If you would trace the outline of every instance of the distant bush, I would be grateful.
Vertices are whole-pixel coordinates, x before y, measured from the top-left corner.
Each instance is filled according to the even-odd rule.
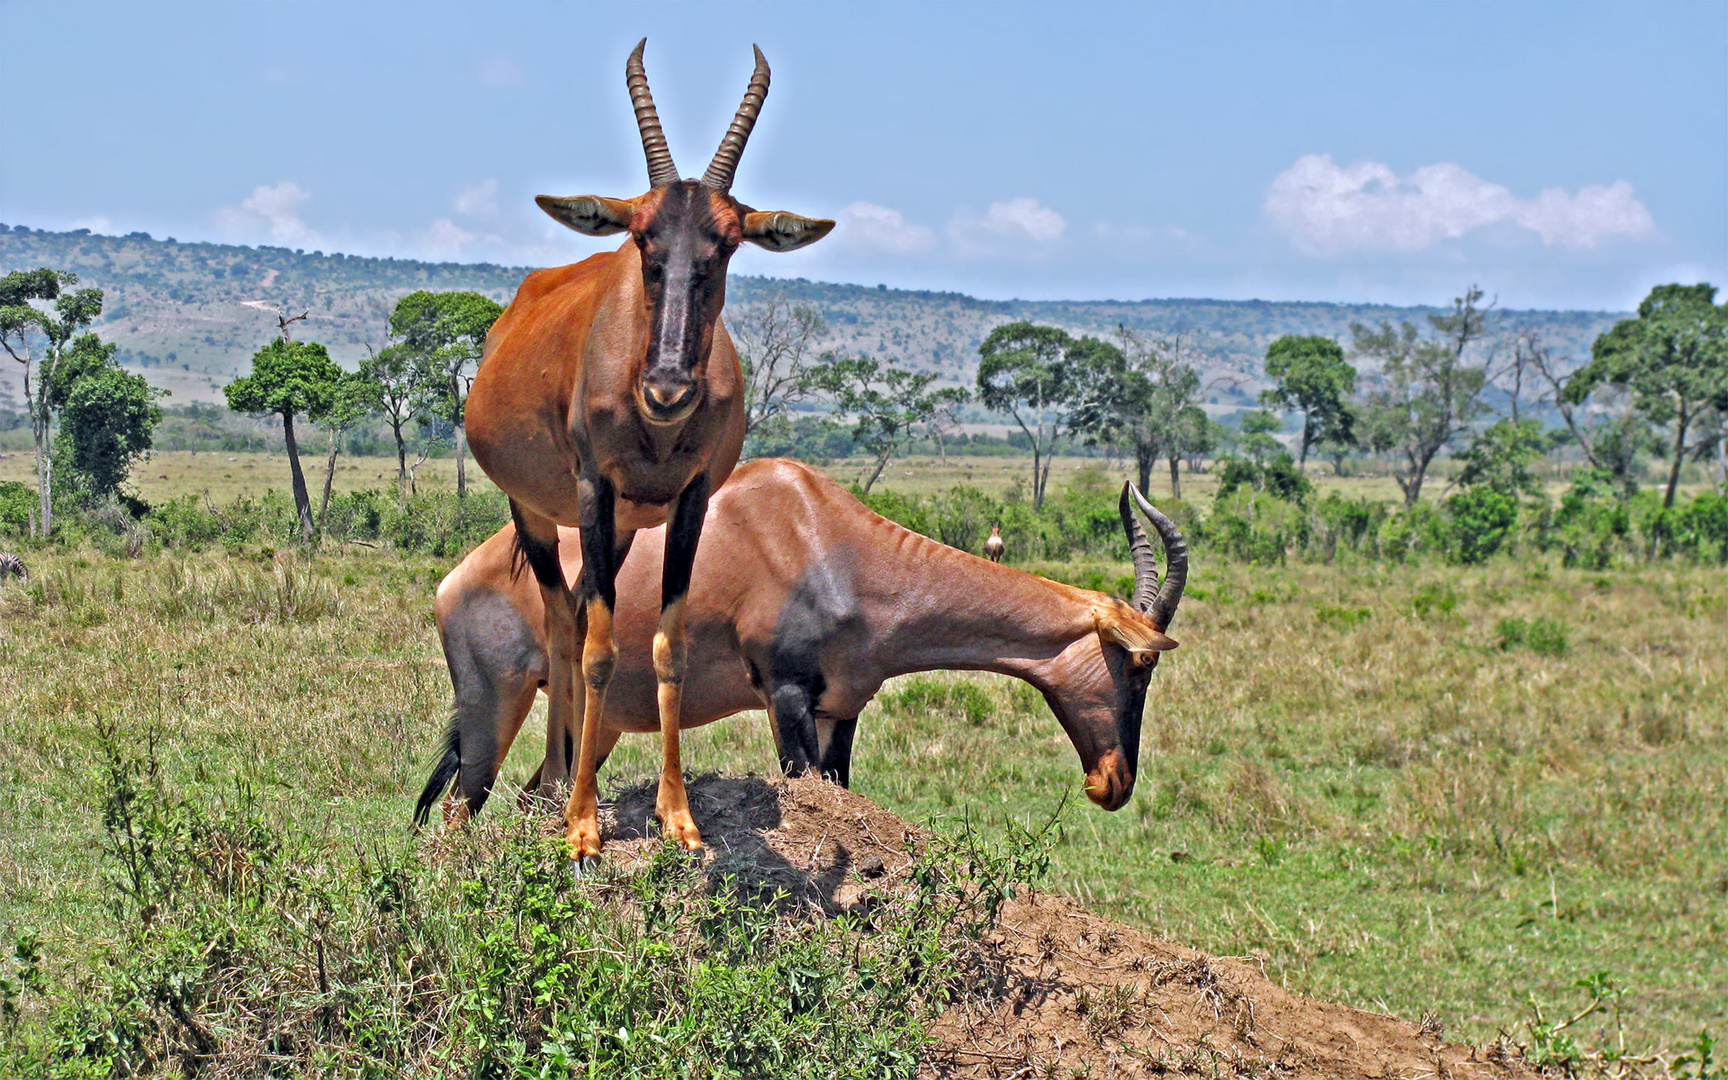
[[[0,481],[0,535],[21,536],[27,535],[29,523],[38,503],[37,492],[31,487],[18,481]]]
[[[1531,620],[1511,618],[1501,620],[1496,627],[1502,651],[1524,646],[1537,655],[1550,656],[1564,655],[1570,647],[1569,632],[1564,623],[1544,617],[1538,617]]]

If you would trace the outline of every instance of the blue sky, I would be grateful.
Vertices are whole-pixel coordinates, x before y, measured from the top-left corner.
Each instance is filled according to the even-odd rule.
[[[735,271],[1027,298],[1195,297],[1443,302],[1474,280],[1508,307],[1630,308],[1656,282],[1709,280],[1728,287],[1728,4],[526,4],[40,4],[0,2],[12,135],[0,159],[0,222],[374,254],[547,265],[616,245],[564,231],[533,206],[535,193],[637,195],[647,179],[621,72],[629,48],[646,34],[648,71],[680,170],[699,176],[741,95],[756,41],[774,66],[774,84],[733,191],[754,206],[838,218],[834,235],[802,253],[741,253]]]

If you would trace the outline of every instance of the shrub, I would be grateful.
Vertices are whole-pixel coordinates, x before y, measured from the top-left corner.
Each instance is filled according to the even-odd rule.
[[[30,520],[38,505],[37,491],[25,484],[15,481],[0,481],[0,533],[22,537],[27,534]]]
[[[1209,542],[1220,552],[1248,561],[1266,564],[1283,562],[1288,551],[1306,546],[1309,533],[1309,519],[1298,505],[1269,493],[1242,488],[1218,499],[1207,528]]]
[[[542,1077],[912,1077],[936,1013],[977,979],[1005,901],[1049,870],[1049,834],[1017,833],[1004,847],[983,846],[969,828],[917,850],[906,872],[876,886],[866,907],[835,915],[766,885],[778,872],[763,866],[761,881],[705,875],[669,845],[639,869],[573,878],[565,847],[531,818],[503,814],[450,839],[440,858],[425,858],[406,837],[381,838],[358,852],[310,839],[267,804],[259,786],[243,780],[213,793],[177,791],[158,762],[153,741],[103,726],[97,732],[103,780],[100,897],[109,909],[115,940],[65,986],[48,985],[27,935],[0,968],[0,1007],[41,996],[46,1007],[5,1013],[17,1029],[0,1047],[0,1074],[26,1076],[272,1075]]]
[[[1484,485],[1470,488],[1451,497],[1445,504],[1445,512],[1450,524],[1450,549],[1459,562],[1468,565],[1484,562],[1503,546],[1517,524],[1519,507],[1515,497]]]
[[[1548,656],[1562,656],[1569,650],[1569,632],[1564,623],[1544,617],[1538,617],[1529,621],[1519,618],[1501,619],[1496,629],[1500,639],[1500,649],[1507,650],[1522,646],[1539,655]]]

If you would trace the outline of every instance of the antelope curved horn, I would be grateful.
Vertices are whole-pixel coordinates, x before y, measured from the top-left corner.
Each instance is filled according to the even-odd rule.
[[[1167,629],[1179,605],[1188,572],[1187,544],[1174,522],[1153,506],[1131,482],[1125,482],[1119,507],[1129,541],[1135,573],[1136,584],[1132,605],[1147,614],[1160,631]],[[1156,558],[1150,543],[1134,511],[1135,505],[1151,521],[1164,547],[1167,570],[1161,585],[1156,570]]]
[[[642,60],[646,37],[636,47],[628,59],[626,69],[627,85],[635,112],[646,156],[651,187],[679,181],[680,177],[669,150],[652,96]]]
[[[740,106],[702,180],[703,185],[718,192],[728,192],[732,184],[737,165],[769,89],[770,77],[769,66],[759,47],[753,45],[755,67]]]

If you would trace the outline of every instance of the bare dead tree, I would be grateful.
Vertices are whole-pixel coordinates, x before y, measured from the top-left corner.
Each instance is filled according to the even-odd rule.
[[[299,315],[291,317],[287,316],[287,308],[279,309],[278,320],[279,331],[284,341],[292,341],[290,325],[295,322],[306,320],[309,315],[309,309],[305,310]]]
[[[942,400],[923,426],[923,432],[937,443],[942,463],[947,464],[945,444],[946,438],[957,431],[960,425],[959,411],[967,402],[957,398],[948,398]]]
[[[785,414],[791,405],[812,395],[808,382],[809,357],[830,328],[814,307],[792,304],[780,289],[769,293],[765,303],[730,321],[729,326],[740,354],[746,382],[746,434]]]
[[[1647,426],[1631,406],[1628,395],[1611,387],[1599,387],[1593,396],[1601,407],[1593,416],[1584,404],[1569,400],[1562,390],[1574,371],[1565,371],[1541,332],[1532,328],[1525,331],[1517,338],[1516,347],[1524,362],[1550,389],[1541,400],[1556,407],[1590,465],[1611,475],[1624,491],[1635,488],[1638,453],[1649,448],[1651,436]]]

